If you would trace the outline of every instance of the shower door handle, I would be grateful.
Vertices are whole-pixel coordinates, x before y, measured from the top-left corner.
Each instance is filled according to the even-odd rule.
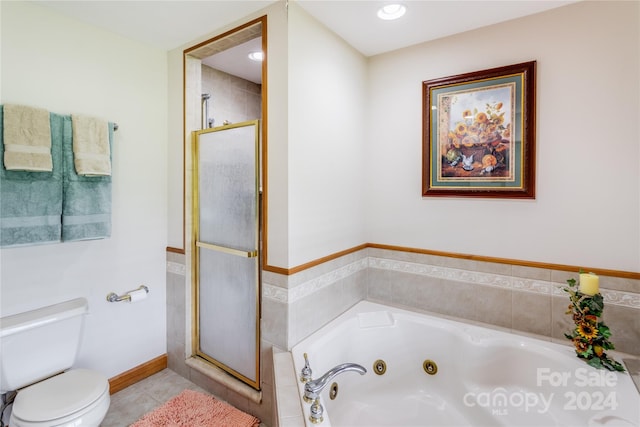
[[[208,243],[200,242],[196,242],[196,246],[225,253],[233,255],[240,256],[247,258],[255,258],[258,254],[258,250],[250,251],[244,251],[223,246],[216,245]]]

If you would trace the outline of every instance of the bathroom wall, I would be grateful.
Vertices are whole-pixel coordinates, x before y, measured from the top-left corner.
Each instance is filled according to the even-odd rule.
[[[7,249],[1,249],[0,308],[3,316],[77,297],[88,298],[90,313],[87,317],[82,346],[76,365],[97,369],[111,377],[166,353],[165,314],[165,256],[167,221],[166,205],[167,153],[167,79],[166,52],[135,42],[61,15],[31,2],[1,2],[1,70],[2,102],[38,106],[60,114],[80,113],[97,116],[118,123],[113,152],[113,180],[112,235],[109,239]],[[137,288],[142,283],[150,288],[149,298],[136,304],[106,302],[108,292],[120,293]]]
[[[209,100],[209,118],[215,119],[214,126],[221,126],[227,121],[234,123],[261,118],[261,85],[256,84],[205,65],[202,65],[202,93],[208,93],[212,96]]]
[[[269,257],[268,264],[282,267],[293,267],[366,242],[365,219],[368,213],[365,209],[365,196],[370,185],[364,169],[370,142],[367,138],[369,123],[365,120],[368,107],[367,62],[363,56],[307,13],[295,2],[289,2],[289,9],[289,123],[288,158],[289,180],[289,249],[288,260]],[[268,250],[281,244],[280,236],[269,231]]]
[[[640,135],[638,118],[640,109],[640,2],[602,2],[580,2],[535,15],[422,44],[370,58],[368,89],[370,93],[366,185],[366,225],[368,242],[505,258],[640,272]],[[537,193],[536,200],[421,198],[422,116],[422,81],[521,62],[537,60]]]

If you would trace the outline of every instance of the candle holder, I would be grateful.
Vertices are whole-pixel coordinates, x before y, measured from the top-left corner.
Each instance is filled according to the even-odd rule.
[[[577,357],[584,359],[588,365],[598,369],[606,368],[611,371],[626,371],[622,364],[608,357],[605,351],[614,349],[614,345],[609,340],[611,333],[610,329],[601,319],[604,308],[603,296],[598,292],[592,295],[581,292],[576,280],[572,278],[567,280],[568,286],[562,289],[569,294],[570,302],[566,314],[571,314],[575,325],[574,329],[569,333],[564,334],[566,338],[572,340]]]

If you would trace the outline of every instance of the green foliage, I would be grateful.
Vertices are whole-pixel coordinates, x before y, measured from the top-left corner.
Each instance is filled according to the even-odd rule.
[[[614,350],[614,345],[609,340],[611,336],[611,329],[600,320],[604,309],[604,301],[601,294],[587,295],[580,292],[577,281],[572,278],[567,280],[568,287],[562,289],[569,294],[570,303],[567,313],[572,316],[575,326],[571,333],[564,333],[565,337],[573,342],[577,356],[586,360],[587,364],[598,369],[607,369],[613,371],[625,371],[623,365],[607,356],[605,350]]]

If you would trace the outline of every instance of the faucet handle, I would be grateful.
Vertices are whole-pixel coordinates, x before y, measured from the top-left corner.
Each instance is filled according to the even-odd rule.
[[[319,424],[323,422],[323,415],[324,409],[322,405],[320,404],[320,400],[318,396],[313,402],[313,403],[310,408],[310,413],[309,420],[314,424]]]
[[[309,364],[307,353],[303,354],[305,360],[305,364],[301,371],[300,377],[300,381],[304,383],[308,382],[312,380],[312,371]]]

